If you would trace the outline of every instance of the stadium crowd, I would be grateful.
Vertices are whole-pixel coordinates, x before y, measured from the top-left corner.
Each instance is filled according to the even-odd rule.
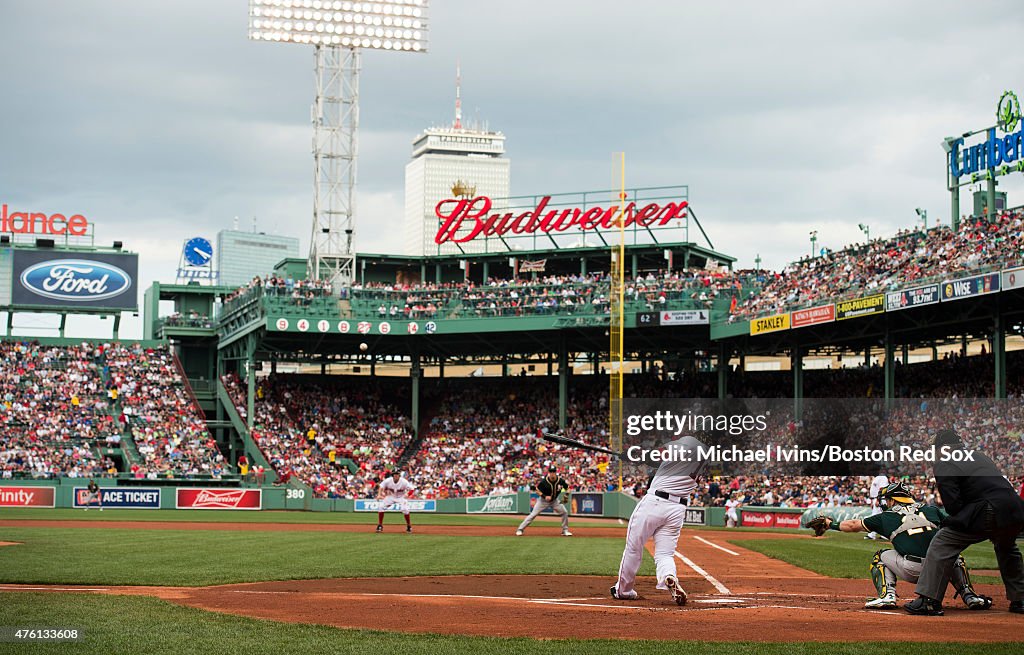
[[[732,319],[752,317],[835,300],[879,293],[919,282],[931,281],[997,266],[1003,267],[1019,263],[1024,256],[1024,210],[999,213],[993,221],[977,218],[964,220],[956,231],[944,224],[926,230],[902,230],[892,237],[873,240],[792,263],[780,272],[772,274],[735,309]]]
[[[610,277],[605,273],[566,275],[547,275],[533,279],[512,279],[490,278],[482,284],[471,281],[443,283],[377,283],[355,284],[351,290],[351,300],[373,303],[380,317],[400,318],[471,317],[504,317],[529,315],[568,314],[604,315],[610,311]],[[661,308],[708,308],[723,294],[741,296],[747,277],[716,268],[715,270],[696,269],[650,272],[628,279],[624,289],[626,301],[643,309],[653,310]]]
[[[167,347],[147,348],[112,343],[51,346],[32,341],[0,341],[0,392],[3,398],[0,417],[0,477],[96,477],[121,473],[111,458],[100,456],[100,447],[122,447],[122,436],[130,433],[142,461],[133,461],[126,447],[125,462],[137,477],[219,475],[229,468],[208,431]]]
[[[34,341],[0,341],[0,394],[4,403],[0,407],[0,477],[89,477],[107,474],[114,464],[109,460],[100,458],[94,446],[116,429],[101,376],[97,350],[89,342],[71,346],[47,346]]]
[[[557,426],[557,380],[544,377],[514,377],[495,379],[433,379],[427,386],[422,437],[407,454],[404,472],[416,486],[418,497],[437,498],[528,490],[550,465],[557,466],[575,490],[603,491],[618,488],[618,465],[605,456],[552,444],[536,438],[537,429]],[[289,471],[321,497],[371,497],[375,492],[374,482],[395,465],[410,439],[404,404],[383,402],[403,387],[402,381],[325,381],[315,376],[277,376],[259,381],[255,436],[277,472]],[[881,423],[848,430],[849,446],[908,444],[925,445],[937,429],[953,423],[966,434],[970,446],[980,447],[1016,478],[1024,476],[1024,447],[1021,442],[1024,413],[1019,376],[1011,379],[1011,400],[999,405],[972,398],[991,395],[991,356],[951,358],[897,368],[897,388],[902,398]],[[881,367],[807,372],[805,420],[792,419],[792,401],[785,398],[789,373],[735,372],[729,381],[733,397],[773,400],[777,419],[757,438],[781,445],[812,442],[825,436],[834,439],[835,415],[870,414],[883,406]],[[786,506],[820,506],[864,503],[866,480],[880,470],[891,476],[918,475],[926,469],[902,470],[898,467],[851,467],[841,475],[796,464],[786,467],[774,462],[770,467],[752,465],[718,470],[717,489],[731,488],[743,500]],[[575,376],[571,386],[567,435],[594,444],[607,443],[607,376]],[[627,377],[627,397],[714,398],[718,388],[714,374],[671,375],[656,367],[651,373]],[[644,472],[626,465],[622,485],[629,490],[646,478]],[[244,388],[233,377],[225,380],[239,409],[244,413]],[[707,479],[699,491],[710,502],[724,502],[725,496],[711,493],[713,479]],[[913,483],[927,494],[935,493],[924,477]],[[336,462],[350,457],[359,468],[352,472]],[[1020,370],[1022,352],[1011,353],[1012,370]],[[851,399],[836,406],[835,398]]]
[[[409,419],[385,398],[399,398],[401,391],[385,381],[370,383],[365,379],[324,379],[282,375],[261,379],[255,393],[253,437],[264,456],[279,476],[287,474],[310,486],[316,497],[343,498],[363,497],[373,494],[380,472],[393,465],[410,440]],[[247,417],[246,389],[236,375],[230,374],[222,379],[240,416]],[[342,460],[351,460],[355,467],[354,471]]]
[[[207,428],[200,410],[187,389],[181,373],[168,347],[146,348],[138,344],[129,345],[113,344],[104,349],[104,370],[109,379],[107,385],[122,408],[119,419],[128,429],[143,460],[132,464],[131,471],[137,478],[210,476],[217,478],[232,470]]]

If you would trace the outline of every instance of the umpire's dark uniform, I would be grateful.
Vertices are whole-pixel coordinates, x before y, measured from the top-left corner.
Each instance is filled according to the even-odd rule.
[[[1024,526],[1024,503],[990,458],[976,450],[973,454],[974,462],[936,462],[935,477],[944,507],[949,516],[931,542],[916,589],[917,594],[941,602],[955,561],[960,553],[970,545],[986,540],[992,540],[1000,571],[1012,611],[1024,613],[1024,562],[1015,541]],[[937,449],[946,444],[953,448],[963,448],[957,434],[945,429],[936,438]]]

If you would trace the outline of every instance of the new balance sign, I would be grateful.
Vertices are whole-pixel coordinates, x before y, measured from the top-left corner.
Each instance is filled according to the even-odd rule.
[[[176,509],[226,509],[249,510],[261,510],[261,489],[217,489],[195,488],[177,488],[176,493]]]

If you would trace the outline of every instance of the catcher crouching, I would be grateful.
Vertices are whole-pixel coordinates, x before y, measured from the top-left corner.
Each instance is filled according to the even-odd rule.
[[[877,592],[877,597],[869,600],[864,607],[871,609],[897,609],[896,580],[916,583],[921,573],[928,547],[938,528],[947,515],[943,510],[935,506],[917,502],[901,481],[886,486],[878,495],[885,511],[863,519],[853,519],[837,522],[829,517],[818,515],[807,524],[820,537],[829,529],[845,532],[875,532],[889,539],[893,548],[876,551],[870,566],[871,577]],[[990,597],[978,595],[973,589],[966,564],[962,556],[956,560],[950,581],[969,610],[986,610],[993,604]]]

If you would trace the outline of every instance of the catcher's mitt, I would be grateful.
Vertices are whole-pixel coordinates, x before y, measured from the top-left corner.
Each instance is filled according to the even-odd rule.
[[[813,530],[816,537],[821,537],[830,527],[832,523],[832,519],[823,515],[819,515],[808,522],[807,527]]]

